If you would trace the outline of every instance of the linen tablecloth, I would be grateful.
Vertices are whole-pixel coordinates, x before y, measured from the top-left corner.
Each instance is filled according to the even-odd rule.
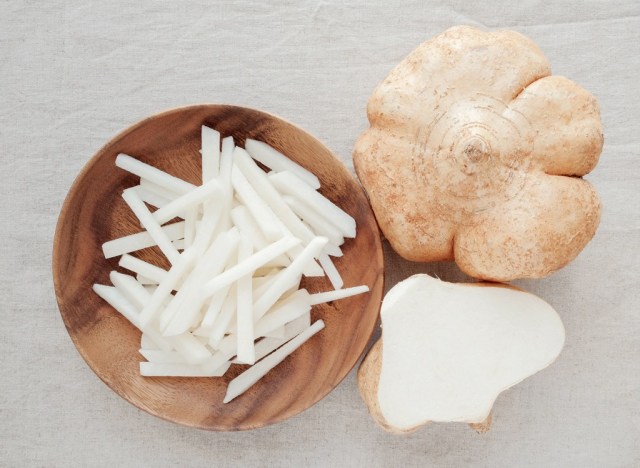
[[[1,331],[0,338],[0,466],[391,466],[640,466],[640,106],[640,4],[636,0],[543,2],[534,0],[483,2],[447,1],[374,2],[310,1],[165,2],[139,1],[5,1],[0,2],[0,233]],[[421,42],[456,24],[514,29],[534,39],[551,61],[554,73],[568,76],[590,90],[600,100],[606,140],[599,167],[587,178],[596,185],[605,207],[598,235],[570,266],[543,280],[517,282],[556,306],[566,325],[567,344],[557,363],[501,395],[494,406],[494,428],[480,436],[463,424],[432,424],[401,438],[376,428],[359,396],[354,371],[330,395],[309,410],[281,424],[246,433],[211,433],[177,426],[141,412],[108,389],[81,360],[66,332],[56,306],[50,269],[53,234],[59,210],[72,181],[89,158],[113,135],[144,117],[171,107],[206,102],[239,104],[264,109],[294,122],[316,135],[352,169],[351,150],[358,134],[367,127],[365,108],[370,93],[392,67]],[[387,287],[416,272],[436,273],[445,280],[465,279],[452,264],[411,264],[386,249]]]

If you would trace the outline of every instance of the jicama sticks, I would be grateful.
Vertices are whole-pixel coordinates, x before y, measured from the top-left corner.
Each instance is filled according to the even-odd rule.
[[[311,324],[311,309],[317,304],[342,299],[369,291],[365,285],[341,289],[344,283],[330,256],[342,256],[341,244],[357,233],[354,219],[318,192],[321,183],[316,176],[263,142],[246,139],[246,150],[235,146],[232,137],[222,138],[218,131],[202,126],[202,185],[196,186],[127,155],[118,155],[115,165],[140,177],[139,185],[126,189],[123,198],[146,230],[103,243],[104,258],[120,256],[119,265],[133,275],[112,271],[110,277],[113,286],[94,284],[94,291],[142,332],[139,352],[146,361],[140,363],[140,375],[151,377],[215,377],[224,375],[231,364],[247,364],[251,366],[230,383],[224,402],[229,402],[241,394],[325,326],[321,319]],[[300,288],[301,277],[326,275],[335,289],[311,294]],[[172,265],[168,271],[130,254],[151,247],[158,247]],[[268,174],[261,169],[257,161],[272,171]],[[175,217],[185,220],[166,224]]]

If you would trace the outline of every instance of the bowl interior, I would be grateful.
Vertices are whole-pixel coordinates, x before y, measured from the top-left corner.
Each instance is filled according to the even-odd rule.
[[[280,421],[301,412],[325,396],[348,374],[364,350],[377,322],[383,286],[383,259],[378,227],[362,189],[342,163],[319,141],[299,128],[272,115],[252,109],[222,105],[202,105],[172,110],[149,118],[131,127],[113,139],[90,160],[73,184],[61,211],[54,240],[53,272],[56,295],[62,318],[75,345],[92,370],[112,389],[134,405],[159,417],[189,426],[213,430],[238,430],[255,428]],[[91,291],[93,283],[109,284],[110,270],[124,271],[117,266],[118,258],[104,260],[101,245],[107,240],[140,231],[139,224],[121,197],[123,189],[138,184],[138,179],[115,166],[115,158],[121,151],[195,184],[200,184],[200,127],[204,124],[216,129],[224,136],[233,136],[237,144],[244,146],[245,138],[253,138],[266,142],[317,175],[322,185],[320,191],[357,220],[357,237],[343,244],[343,257],[334,259],[347,287],[366,283],[372,292],[312,308],[312,320],[323,318],[326,327],[244,394],[226,405],[222,403],[228,382],[247,367],[234,365],[222,378],[146,378],[139,375],[138,363],[144,358],[138,354],[140,332]],[[157,248],[142,250],[134,255],[166,268],[168,264]],[[304,278],[303,283],[311,292],[331,289],[327,278]]]

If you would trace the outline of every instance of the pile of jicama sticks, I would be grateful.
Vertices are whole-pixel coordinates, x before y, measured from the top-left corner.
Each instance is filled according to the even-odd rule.
[[[232,137],[221,138],[218,131],[202,126],[202,185],[196,186],[124,154],[117,156],[116,166],[140,177],[139,185],[124,190],[123,197],[145,230],[103,243],[105,258],[120,256],[119,265],[136,276],[111,271],[112,286],[95,284],[93,290],[142,332],[140,354],[148,361],[139,363],[142,376],[214,377],[223,375],[232,363],[251,364],[249,368],[229,383],[224,402],[229,402],[244,392],[301,345],[324,327],[322,319],[311,324],[311,306],[367,292],[368,286],[343,288],[343,281],[331,258],[341,256],[344,239],[356,237],[355,219],[319,193],[320,183],[316,176],[263,142],[247,139],[244,149],[235,145]],[[172,265],[166,270],[129,254],[156,245]],[[305,289],[299,289],[302,276],[312,277],[326,275],[335,290],[311,294]],[[270,169],[269,174],[262,170],[256,161]]]

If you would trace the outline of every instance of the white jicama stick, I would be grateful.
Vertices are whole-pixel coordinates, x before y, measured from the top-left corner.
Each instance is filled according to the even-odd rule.
[[[190,333],[184,333],[184,334],[169,338],[169,341],[182,356],[188,364],[199,364],[204,362],[212,357],[211,353],[203,343]]]
[[[241,363],[251,364],[255,363],[253,319],[252,306],[253,306],[252,291],[252,279],[250,273],[238,279],[236,290],[237,298],[236,302],[237,314],[237,358]],[[245,260],[252,254],[252,246],[249,238],[244,232],[241,236],[238,251],[238,262]]]
[[[179,239],[177,240],[171,242],[178,251],[186,249],[185,248],[185,239]]]
[[[222,147],[220,159],[220,169],[219,178],[224,194],[225,192],[230,200],[232,197],[232,189],[231,180],[233,161],[233,155],[235,146],[233,137],[229,136],[222,140]]]
[[[325,326],[323,320],[318,320],[310,327],[289,341],[272,353],[254,365],[234,379],[229,383],[223,403],[228,403],[243,393],[271,370],[279,364]]]
[[[159,224],[163,224],[178,215],[184,213],[188,210],[205,201],[215,197],[217,194],[221,194],[221,188],[218,180],[209,180],[208,182],[186,193],[154,212],[153,216]]]
[[[195,237],[196,229],[196,223],[198,220],[198,211],[197,207],[192,207],[191,209],[187,210],[185,214],[184,233],[184,248],[190,247],[193,243]]]
[[[136,280],[139,282],[148,289],[148,287],[153,287],[154,291],[156,286],[160,282],[146,277],[145,276],[138,273],[137,275],[136,273]],[[164,273],[166,275],[166,271],[161,269]]]
[[[324,253],[319,255],[318,259],[320,263],[331,283],[335,290],[341,289],[344,284],[343,280],[339,272],[336,268],[332,261],[326,253]]]
[[[202,168],[202,178],[203,184],[208,181],[218,177],[219,173],[220,155],[220,133],[217,131],[203,125],[201,128],[201,146]]]
[[[167,200],[171,201],[179,197],[180,194],[163,187],[144,178],[140,178],[140,187],[146,191],[150,192]]]
[[[162,252],[173,265],[180,255],[164,232],[161,227],[134,189],[127,189],[123,192],[122,197],[129,206],[144,227],[154,240]]]
[[[318,178],[312,173],[287,157],[267,144],[262,142],[251,139],[247,139],[245,143],[245,147],[249,154],[256,160],[273,170],[278,171],[289,171],[294,173],[314,189],[320,188],[320,183]]]
[[[164,336],[168,336],[180,334],[188,330],[194,323],[204,301],[199,294],[204,278],[219,274],[228,262],[231,256],[235,253],[239,240],[239,235],[236,227],[224,233],[220,234],[207,250],[189,275],[169,306],[163,312],[160,322],[160,327],[164,332]]]
[[[105,242],[102,246],[104,256],[108,259],[114,257],[135,251],[155,246],[156,242],[146,230],[138,233],[122,237]],[[185,231],[185,222],[181,221],[173,224],[163,226],[162,229],[169,240],[174,241],[184,237]]]
[[[279,305],[273,306],[275,307],[256,322],[255,329],[255,338],[264,336],[273,330],[293,320],[310,311],[311,307],[309,295],[305,289],[301,289],[287,298]]]
[[[261,277],[264,279],[258,283],[260,284],[255,284],[255,287],[253,289],[252,294],[254,301],[256,300],[267,291],[273,282],[277,277],[277,273],[271,274],[267,276]]]
[[[359,286],[336,290],[310,294],[311,305],[315,305],[342,299],[367,292],[369,291],[369,287],[366,285]]]
[[[269,179],[280,192],[295,197],[315,210],[318,214],[322,216],[330,223],[340,230],[345,237],[353,238],[356,234],[356,224],[354,219],[348,214],[318,192],[312,189],[291,172],[282,172],[276,174],[270,175]]]
[[[202,366],[195,366],[182,363],[169,363],[147,362],[140,362],[140,375],[147,377],[222,377],[229,367],[230,363],[224,364],[212,371],[205,371]]]
[[[141,349],[150,350],[159,350],[161,349],[158,345],[148,334],[143,332],[141,335]]]
[[[232,207],[234,196],[231,180],[233,165],[233,152],[235,147],[233,137],[228,136],[222,140],[222,147],[220,157],[220,167],[218,179],[222,192],[222,196],[218,209],[221,213],[220,220],[217,227],[222,231],[227,230],[232,227],[231,221],[229,216],[229,212]]]
[[[193,266],[196,260],[197,254],[195,250],[189,249],[180,255],[178,260],[168,272],[164,279],[159,283],[158,287],[144,308],[141,313],[141,326],[148,327],[151,322],[156,316],[165,301],[171,293],[176,287],[179,282]]]
[[[298,217],[310,225],[314,232],[328,238],[330,243],[337,245],[342,245],[344,242],[344,238],[341,232],[322,216],[318,214],[310,207],[295,197],[285,195],[283,198],[285,203],[289,206]]]
[[[237,298],[236,291],[236,285],[234,284],[229,291],[229,293],[226,298],[221,311],[216,321],[213,326],[209,341],[209,344],[212,348],[217,349],[224,336],[225,333],[231,323],[233,322],[236,315]]]
[[[179,194],[183,194],[195,189],[194,185],[140,161],[128,155],[123,154],[119,154],[115,162],[116,166],[160,186]]]
[[[283,237],[284,233],[281,227],[281,223],[268,205],[257,193],[241,172],[234,166],[231,178],[233,188],[242,204],[246,206],[268,240],[274,241]],[[236,151],[234,151],[234,156],[239,148],[236,147]]]
[[[269,242],[264,236],[262,232],[246,206],[240,205],[233,208],[230,213],[234,225],[238,227],[240,231],[245,232],[252,241],[253,246],[256,251],[267,246]],[[273,259],[273,262],[277,262],[277,265],[287,266],[291,261],[283,254]]]
[[[119,264],[121,267],[134,272],[147,278],[157,284],[163,281],[166,277],[168,273],[166,270],[127,254],[120,257]]]
[[[203,255],[205,251],[209,246],[215,236],[216,232],[220,233],[219,222],[223,213],[219,210],[206,210],[202,219],[197,226],[196,234],[192,245],[193,249],[197,251],[199,255]]]
[[[134,187],[143,202],[147,203],[157,208],[164,206],[172,201],[159,195],[153,192],[148,190],[144,187],[140,185]]]
[[[311,241],[303,251],[289,266],[279,273],[277,278],[254,305],[254,320],[261,318],[291,286],[298,278],[301,275],[305,265],[314,259],[321,251],[328,241],[325,237],[317,237]]]
[[[150,362],[163,363],[184,363],[184,359],[178,352],[174,351],[167,352],[160,350],[148,349],[140,348],[139,352],[146,360]]]
[[[285,339],[289,339],[292,338],[303,331],[307,328],[311,326],[311,312],[307,312],[301,316],[285,325]]]
[[[281,339],[284,338],[285,334],[285,327],[283,324],[282,326],[276,327],[269,331],[264,333],[265,338],[266,337],[277,338]]]
[[[211,334],[214,325],[221,311],[229,292],[231,285],[229,285],[215,293],[211,298],[211,300],[204,317],[200,325],[200,328],[208,332],[207,337]]]
[[[149,300],[150,296],[149,292],[132,276],[120,273],[116,271],[110,271],[110,279],[112,283],[128,301],[138,309],[141,310],[148,300]]]
[[[236,148],[234,155],[235,164],[255,190],[256,193],[266,202],[273,212],[294,236],[300,238],[305,244],[311,241],[314,236],[313,232],[303,224],[285,201],[278,191],[274,188],[266,174],[255,163],[247,152],[240,148]]]
[[[282,299],[286,298],[295,292],[300,289],[300,286],[302,278],[301,276],[298,276],[298,278],[292,282],[292,284],[290,288],[283,293],[282,298]]]
[[[300,242],[297,238],[287,237],[275,242],[253,254],[248,258],[215,277],[205,284],[202,289],[205,298],[210,296],[217,291],[230,284],[235,282],[241,277],[251,273],[269,261],[290,249],[292,247]]]

